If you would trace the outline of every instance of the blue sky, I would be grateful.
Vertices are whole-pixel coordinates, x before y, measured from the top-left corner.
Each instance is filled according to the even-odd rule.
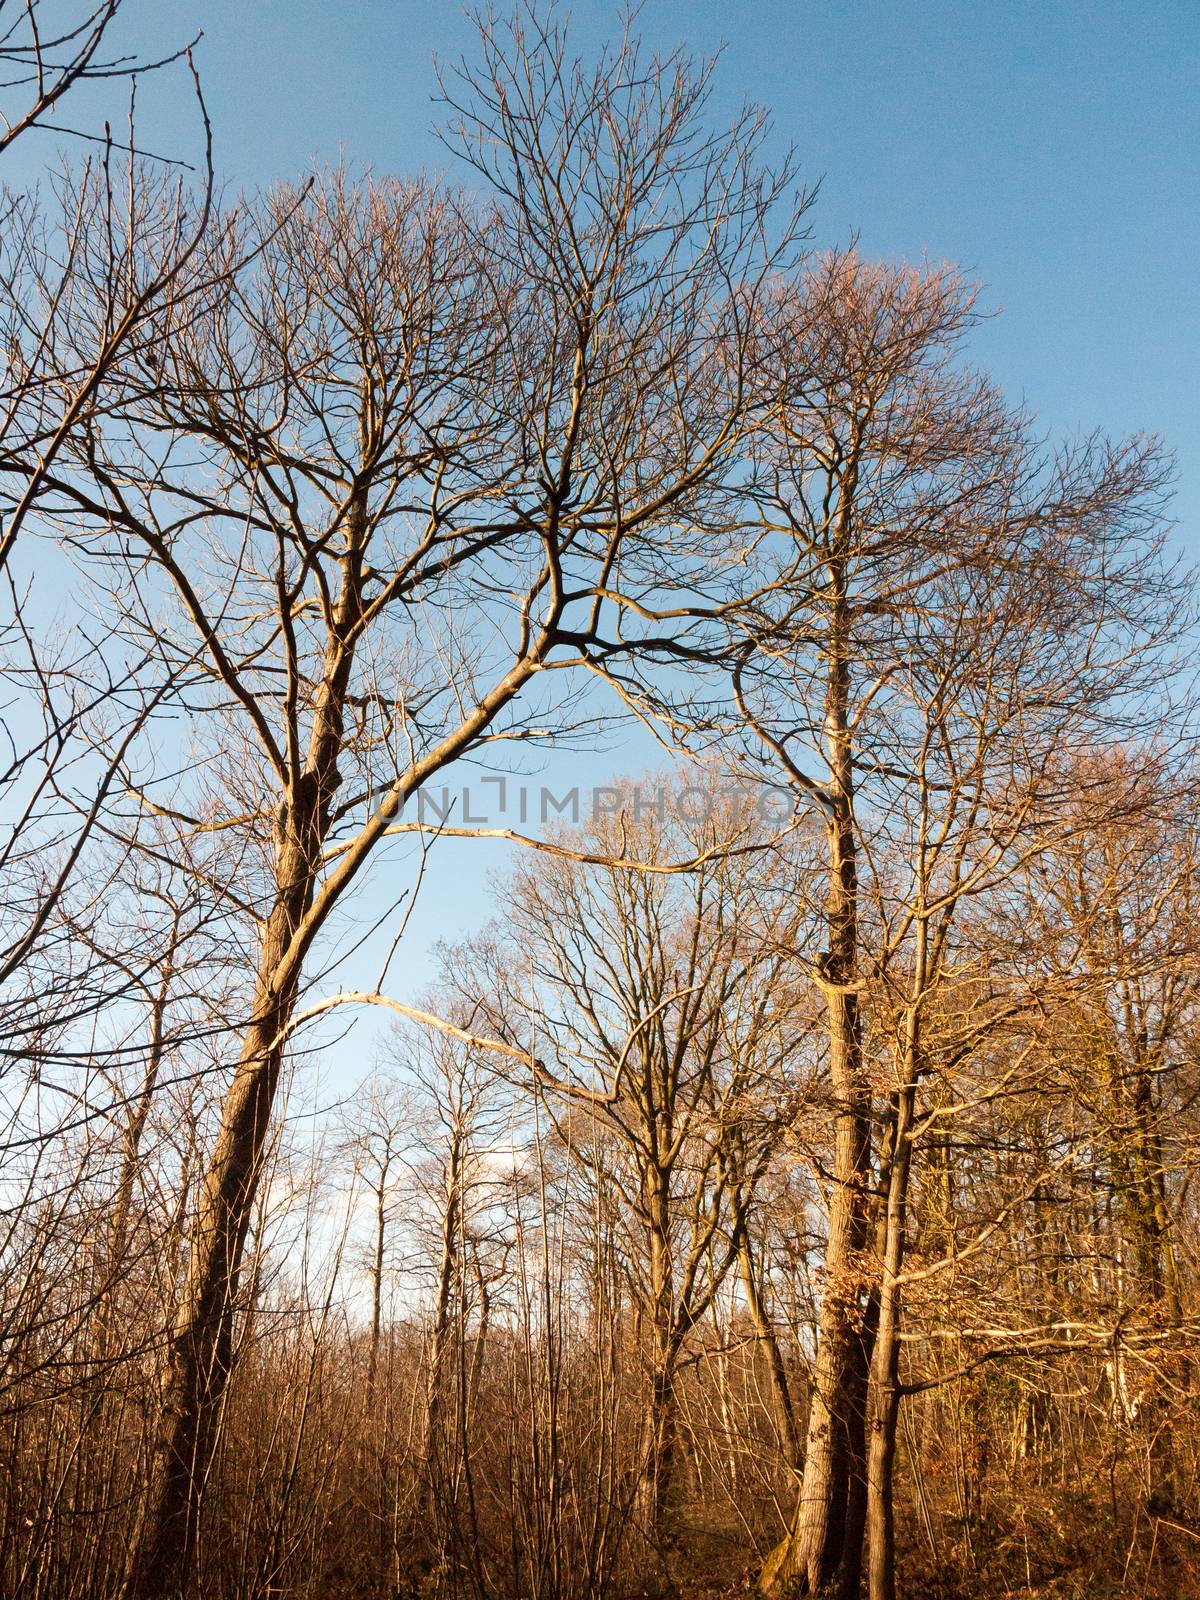
[[[1101,429],[1158,432],[1178,455],[1180,540],[1200,557],[1200,447],[1195,380],[1200,316],[1200,0],[699,0],[645,0],[639,30],[652,43],[706,53],[725,45],[713,109],[729,114],[747,97],[773,111],[778,149],[794,144],[803,180],[823,184],[812,219],[816,243],[844,242],[855,230],[869,255],[954,260],[984,280],[986,305],[1003,313],[978,329],[972,355],[1056,434]],[[472,27],[453,0],[130,0],[125,39],[153,50],[204,29],[198,59],[214,123],[219,170],[235,186],[294,176],[339,157],[380,170],[446,166],[448,159],[430,132],[437,114],[432,55],[452,58],[471,47]],[[483,865],[454,852],[453,890],[430,893],[411,925],[414,982],[430,937],[473,925],[485,907]],[[195,150],[195,117],[179,79],[158,78],[141,90],[140,135],[158,149]],[[583,46],[614,30],[614,8],[597,0],[576,0],[570,11]],[[84,126],[96,108],[80,101],[72,110]],[[620,768],[619,753],[604,757],[604,772]]]
[[[1004,314],[980,330],[973,349],[1015,398],[1023,396],[1055,432],[1095,427],[1160,432],[1180,455],[1180,509],[1193,550],[1200,499],[1200,433],[1194,396],[1200,326],[1200,0],[678,0],[645,0],[639,30],[651,41],[704,53],[726,46],[717,85],[717,112],[752,97],[774,111],[779,145],[794,143],[805,180],[824,180],[813,223],[818,242],[843,241],[856,229],[868,254],[955,260],[987,284],[986,303]],[[203,27],[199,59],[215,125],[219,167],[233,182],[265,182],[339,156],[385,170],[446,163],[433,136],[434,52],[448,59],[471,47],[472,29],[457,0],[129,0],[146,41],[169,40]],[[187,141],[187,104],[164,81],[143,91],[143,129],[159,141]],[[575,0],[572,23],[585,45],[614,29],[613,5]]]
[[[725,46],[714,107],[719,114],[752,97],[774,112],[779,147],[794,144],[805,181],[824,180],[812,222],[818,243],[842,242],[856,229],[867,254],[954,260],[987,285],[985,303],[1004,313],[978,331],[973,351],[1015,398],[1024,398],[1056,433],[1093,428],[1160,432],[1181,459],[1180,514],[1190,548],[1200,551],[1200,428],[1193,393],[1200,340],[1200,0],[691,0],[644,0],[638,27],[647,40],[704,54]],[[154,50],[204,29],[198,57],[214,122],[219,169],[233,184],[266,182],[339,157],[383,170],[445,165],[448,158],[433,136],[434,53],[447,60],[471,48],[473,28],[456,0],[127,0],[123,40]],[[181,153],[195,148],[194,116],[179,78],[144,81],[139,132],[157,147]],[[614,7],[598,0],[576,0],[570,8],[575,33],[585,46],[614,31]]]

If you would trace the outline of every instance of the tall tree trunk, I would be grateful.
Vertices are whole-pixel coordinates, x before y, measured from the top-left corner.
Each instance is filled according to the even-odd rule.
[[[678,1343],[673,1297],[668,1176],[655,1167],[650,1174],[648,1205],[651,1224],[650,1255],[650,1286],[652,1301],[650,1397],[648,1423],[647,1461],[643,1500],[647,1527],[654,1546],[661,1550],[668,1540],[667,1518],[675,1464],[677,1437],[675,1371]]]
[[[459,1270],[461,1180],[459,1138],[457,1132],[452,1139],[441,1223],[440,1254],[426,1389],[423,1431],[423,1456],[424,1480],[418,1504],[421,1519],[430,1516],[441,1522],[441,1538],[443,1545],[449,1536],[448,1508],[439,1496],[441,1419],[444,1401],[455,1286]]]
[[[271,1110],[284,1052],[280,1036],[296,992],[273,994],[268,982],[299,920],[291,895],[276,905],[264,937],[254,1020],[246,1034],[233,1081],[225,1101],[219,1134],[208,1168],[190,1242],[188,1270],[170,1346],[159,1433],[127,1593],[138,1600],[152,1600],[181,1592],[194,1543],[200,1502],[214,1447],[222,1400],[230,1368],[239,1271],[269,1131]]]
[[[775,1329],[764,1305],[745,1224],[740,1223],[739,1255],[740,1274],[747,1305],[758,1341],[766,1353],[781,1436],[789,1466],[797,1472],[801,1466],[801,1448],[794,1407],[783,1356]]]
[[[342,746],[346,693],[353,663],[355,631],[361,616],[362,552],[366,531],[365,506],[359,500],[349,507],[341,591],[328,632],[305,758],[298,753],[298,731],[293,728],[289,777],[276,822],[275,900],[263,930],[251,1017],[227,1094],[190,1241],[188,1269],[171,1342],[157,1439],[125,1589],[128,1600],[155,1600],[181,1592],[187,1582],[203,1493],[211,1466],[231,1363],[240,1266],[267,1146],[286,1037],[299,994],[301,957],[295,943],[304,925],[310,938],[315,931],[311,918],[332,799],[341,781],[336,762]]]
[[[107,1360],[113,1353],[113,1332],[118,1310],[118,1294],[129,1237],[134,1195],[140,1162],[141,1144],[156,1090],[164,1052],[166,1015],[179,937],[180,913],[176,910],[161,967],[160,983],[151,1003],[150,1038],[142,1084],[124,1133],[122,1155],[109,1234],[105,1278],[101,1293],[97,1347],[100,1361]]]
[[[387,1170],[384,1166],[375,1193],[375,1237],[371,1272],[372,1294],[372,1310],[368,1367],[366,1382],[368,1405],[373,1401],[378,1371],[382,1326],[382,1293],[386,1238],[386,1188]]]
[[[791,1581],[813,1595],[858,1596],[866,1507],[865,1421],[869,1337],[863,1317],[861,1260],[867,1241],[871,1140],[871,1101],[862,1066],[862,1034],[857,979],[858,915],[857,840],[854,812],[853,739],[849,714],[850,622],[844,558],[829,563],[829,620],[824,736],[830,778],[827,815],[828,877],[826,912],[829,946],[822,963],[828,1022],[830,1080],[836,1104],[833,1170],[822,1301],[800,1501],[789,1534],[767,1561],[759,1580],[766,1591]],[[844,486],[837,547],[847,548],[853,479]]]
[[[1111,1175],[1118,1200],[1126,1246],[1134,1268],[1135,1283],[1129,1309],[1162,1328],[1178,1327],[1181,1317],[1179,1274],[1165,1198],[1160,1141],[1153,1120],[1152,1081],[1154,1065],[1139,1059],[1130,1067],[1114,1048],[1105,1048],[1110,1125],[1108,1137]],[[1152,1377],[1138,1408],[1138,1431],[1145,1441],[1146,1493],[1150,1501],[1169,1508],[1177,1497],[1175,1449],[1167,1395],[1167,1373]],[[1121,1357],[1117,1353],[1114,1363],[1119,1371]]]
[[[651,1388],[650,1423],[651,1433],[646,1495],[647,1521],[653,1542],[660,1549],[669,1541],[668,1509],[674,1474],[677,1442],[677,1429],[675,1409],[674,1377],[669,1356],[656,1352]]]
[[[881,1276],[877,1294],[877,1320],[871,1366],[867,1490],[868,1575],[870,1600],[895,1600],[894,1469],[900,1398],[899,1367],[902,1291],[900,1279],[904,1260],[920,1027],[918,1006],[924,982],[926,931],[924,921],[918,923],[918,954],[913,999],[908,1007],[900,1084],[894,1099],[886,1193],[881,1221]]]
[[[339,636],[355,614],[351,599],[339,607],[339,634],[330,638],[305,768],[290,785],[277,824],[276,898],[263,932],[252,1012],[222,1114],[189,1245],[189,1265],[169,1351],[159,1432],[126,1592],[131,1600],[156,1600],[184,1589],[194,1547],[200,1506],[213,1455],[231,1362],[240,1265],[266,1151],[289,1023],[294,1013],[301,978],[298,960],[287,959],[313,901],[330,800],[339,782],[336,766],[351,653]]]

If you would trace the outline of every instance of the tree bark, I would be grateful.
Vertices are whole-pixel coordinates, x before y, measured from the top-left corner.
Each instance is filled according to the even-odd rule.
[[[867,1521],[869,1600],[896,1600],[895,1561],[894,1469],[900,1398],[899,1366],[902,1295],[900,1276],[903,1268],[911,1160],[911,1135],[916,1087],[915,1067],[916,1011],[910,1009],[906,1071],[895,1101],[892,1145],[882,1223],[882,1268],[878,1296],[878,1310],[870,1378],[870,1427],[868,1447],[868,1490]]]
[[[830,779],[827,812],[828,880],[826,907],[829,947],[822,964],[827,1005],[830,1079],[836,1106],[833,1173],[822,1302],[800,1499],[791,1530],[764,1566],[760,1581],[767,1592],[790,1581],[814,1596],[831,1593],[853,1600],[859,1589],[866,1506],[866,1412],[869,1338],[863,1313],[861,1263],[867,1240],[871,1139],[871,1095],[862,1070],[862,1033],[857,980],[858,914],[857,841],[854,813],[853,738],[849,713],[850,627],[845,558],[838,554],[829,562],[827,661],[824,733]],[[843,486],[836,549],[847,549],[854,485],[852,474]]]
[[[191,1240],[188,1270],[170,1347],[159,1434],[150,1473],[150,1484],[126,1593],[140,1600],[181,1593],[196,1536],[199,1507],[216,1440],[221,1404],[230,1369],[239,1269],[270,1126],[270,1115],[282,1059],[281,1027],[294,1001],[294,993],[272,994],[268,980],[299,921],[285,899],[273,913],[264,939],[254,1021],[246,1035],[232,1085],[225,1102],[219,1135],[209,1165]]]
[[[231,1366],[240,1267],[267,1146],[286,1037],[299,992],[300,966],[294,943],[312,907],[332,797],[340,781],[335,761],[342,741],[345,696],[353,658],[352,633],[359,614],[364,516],[358,507],[351,516],[350,546],[343,563],[343,586],[327,645],[304,766],[294,773],[278,812],[275,901],[263,931],[251,1018],[223,1107],[219,1132],[206,1174],[190,1242],[189,1264],[169,1350],[158,1434],[125,1589],[128,1600],[157,1600],[183,1591],[194,1551],[200,1508],[217,1440],[223,1400]]]
[[[653,1544],[660,1550],[668,1540],[667,1514],[674,1473],[677,1437],[675,1383],[675,1366],[679,1342],[673,1295],[673,1278],[671,1261],[669,1176],[656,1166],[648,1176],[647,1209],[651,1224],[650,1253],[650,1286],[652,1301],[650,1405],[647,1421],[648,1429],[647,1464],[643,1500],[647,1527]]]
[[[764,1305],[754,1266],[753,1258],[744,1222],[742,1223],[739,1247],[739,1261],[744,1292],[757,1337],[766,1353],[782,1439],[789,1466],[798,1472],[802,1465],[802,1453],[792,1397],[782,1353],[774,1327]]]

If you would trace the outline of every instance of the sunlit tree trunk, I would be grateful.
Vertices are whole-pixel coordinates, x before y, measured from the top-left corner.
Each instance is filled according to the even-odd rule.
[[[190,1240],[189,1263],[170,1347],[158,1433],[138,1538],[134,1541],[128,1594],[148,1600],[181,1587],[196,1537],[200,1508],[218,1433],[221,1406],[231,1367],[240,1268],[266,1150],[288,1026],[296,1005],[301,968],[288,954],[313,901],[322,842],[328,828],[329,802],[339,783],[336,765],[353,650],[342,641],[358,613],[363,518],[358,515],[343,568],[344,588],[327,650],[305,767],[294,779],[277,826],[276,898],[262,936],[252,1018],[224,1104],[218,1136],[208,1164]]]
[[[893,1097],[885,1189],[879,1232],[882,1244],[877,1303],[877,1321],[871,1365],[868,1452],[868,1571],[870,1600],[896,1600],[895,1552],[894,1475],[900,1400],[899,1367],[902,1297],[901,1278],[905,1251],[915,1097],[918,1079],[921,1023],[920,1010],[926,980],[927,926],[923,919],[918,922],[912,991],[906,1013],[897,1089]]]
[[[795,1408],[782,1351],[776,1331],[765,1305],[746,1229],[743,1221],[739,1245],[739,1264],[741,1283],[757,1338],[766,1354],[780,1433],[789,1465],[796,1471],[802,1465],[802,1453],[795,1412]]]
[[[871,1096],[863,1074],[861,1017],[857,984],[858,922],[858,871],[854,800],[853,740],[849,714],[850,628],[845,566],[855,486],[852,470],[842,486],[837,534],[829,566],[826,600],[829,610],[824,732],[829,778],[826,826],[828,875],[825,910],[829,945],[821,966],[828,1021],[829,1075],[835,1102],[834,1151],[821,1307],[800,1500],[789,1536],[767,1561],[761,1580],[765,1589],[797,1581],[813,1594],[857,1595],[861,1567],[866,1505],[865,1419],[868,1370],[868,1337],[864,1322],[862,1258],[867,1241],[871,1140]]]

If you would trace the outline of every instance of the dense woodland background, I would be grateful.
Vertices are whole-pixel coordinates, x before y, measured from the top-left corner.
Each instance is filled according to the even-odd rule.
[[[546,1600],[641,1594],[1179,1596],[1200,1592],[1197,1251],[1200,1246],[1200,893],[1192,591],[1169,521],[1170,456],[1151,438],[1051,441],[970,362],[977,290],[955,269],[809,248],[810,195],[764,159],[765,114],[714,125],[708,64],[648,54],[630,33],[581,62],[555,10],[481,19],[476,54],[443,74],[443,128],[463,183],[339,171],[241,198],[214,182],[202,82],[186,49],[163,63],[113,53],[117,1],[0,3],[5,152],[90,82],[120,97],[147,71],[195,96],[199,168],[116,119],[34,192],[4,191],[0,235],[3,736],[0,865],[0,1592],[14,1600],[430,1596]],[[654,733],[660,764],[517,830],[419,806],[418,797],[596,748],[631,724]],[[448,838],[510,843],[490,922],[437,954],[438,982],[412,993],[404,934]]]

